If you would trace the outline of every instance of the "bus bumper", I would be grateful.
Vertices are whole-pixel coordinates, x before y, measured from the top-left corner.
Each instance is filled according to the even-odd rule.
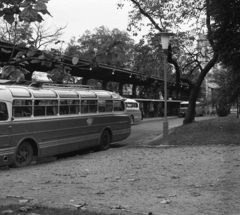
[[[14,161],[14,148],[3,148],[5,149],[0,149],[0,167],[2,166],[6,166],[11,165]]]
[[[181,117],[185,117],[186,113],[184,112],[179,112],[178,116]]]

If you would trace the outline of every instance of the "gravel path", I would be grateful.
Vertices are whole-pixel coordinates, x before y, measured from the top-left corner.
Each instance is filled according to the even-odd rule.
[[[0,171],[0,205],[13,202],[18,202],[23,199],[30,199],[30,203],[44,205],[54,207],[63,207],[76,208],[76,206],[95,211],[100,211],[108,213],[125,214],[147,214],[151,212],[154,214],[182,214],[186,215],[199,214],[239,214],[240,208],[240,201],[239,197],[240,185],[240,147],[236,146],[209,146],[187,147],[138,147],[129,147],[113,148],[107,151],[90,153],[58,160],[46,163],[32,165],[25,168]]]

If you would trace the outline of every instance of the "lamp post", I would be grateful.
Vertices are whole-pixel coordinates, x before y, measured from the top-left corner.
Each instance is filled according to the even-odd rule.
[[[168,144],[168,126],[167,109],[167,58],[168,50],[169,40],[169,36],[173,36],[174,35],[173,33],[164,32],[157,34],[157,35],[161,36],[162,50],[163,48],[164,54],[164,113],[163,130],[163,140],[164,144]]]

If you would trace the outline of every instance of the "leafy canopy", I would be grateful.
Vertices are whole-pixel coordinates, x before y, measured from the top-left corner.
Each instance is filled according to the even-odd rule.
[[[98,63],[102,63],[110,65],[113,65],[130,69],[132,61],[133,56],[133,52],[134,42],[130,37],[127,32],[122,31],[115,29],[109,30],[106,26],[102,26],[98,28],[95,28],[93,32],[87,30],[84,34],[77,39],[76,38],[72,38],[66,50],[65,54],[71,56],[77,56],[84,59],[91,61],[93,64]]]
[[[0,3],[0,16],[10,24],[13,24],[14,21],[18,21],[23,22],[21,21],[28,22],[28,23],[37,21],[38,22],[42,22],[43,20],[42,15],[46,14],[50,15],[50,14],[47,9],[46,2],[47,4],[49,0],[2,0]]]

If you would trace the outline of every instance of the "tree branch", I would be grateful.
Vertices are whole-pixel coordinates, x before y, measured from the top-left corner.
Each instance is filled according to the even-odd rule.
[[[149,14],[144,11],[139,3],[140,2],[138,2],[135,0],[131,0],[139,9],[139,10],[143,15],[149,19],[151,23],[155,26],[155,28],[161,32],[163,31],[163,29],[159,27],[159,26],[155,21]]]

